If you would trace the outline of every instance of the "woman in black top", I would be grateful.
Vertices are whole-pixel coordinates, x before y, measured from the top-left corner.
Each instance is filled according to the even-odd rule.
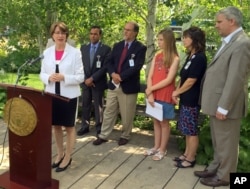
[[[205,73],[207,65],[207,59],[205,53],[205,46],[206,42],[205,35],[204,31],[197,27],[191,27],[183,32],[183,44],[187,51],[187,57],[185,62],[180,72],[180,82],[177,88],[172,95],[174,100],[177,101],[177,98],[180,98],[179,105],[180,114],[178,122],[178,129],[185,136],[186,140],[186,146],[184,154],[178,157],[173,158],[177,167],[182,168],[193,167],[195,164],[195,157],[199,142],[198,133],[198,118],[200,111],[200,107],[199,102],[201,81]]]

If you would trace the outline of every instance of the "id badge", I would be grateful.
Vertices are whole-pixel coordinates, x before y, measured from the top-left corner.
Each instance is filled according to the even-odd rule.
[[[130,67],[134,67],[134,60],[132,59],[130,59],[129,62]]]
[[[102,62],[98,61],[96,63],[96,68],[101,68],[101,63]]]
[[[187,70],[189,67],[191,63],[191,61],[188,61],[184,68],[185,69]]]

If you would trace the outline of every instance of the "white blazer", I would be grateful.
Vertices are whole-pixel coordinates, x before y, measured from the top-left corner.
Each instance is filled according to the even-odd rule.
[[[82,61],[81,54],[80,50],[75,48],[70,45],[66,44],[62,59],[59,63],[59,72],[63,74],[64,76],[64,81],[60,81],[60,95],[72,99],[70,98],[75,98],[81,95],[80,85],[84,80],[83,64]],[[55,82],[49,82],[49,78],[51,74],[55,73],[56,64],[55,55],[55,44],[47,49],[43,52],[44,57],[42,61],[41,68],[40,77],[41,81],[45,84],[45,91],[51,93],[55,94]]]

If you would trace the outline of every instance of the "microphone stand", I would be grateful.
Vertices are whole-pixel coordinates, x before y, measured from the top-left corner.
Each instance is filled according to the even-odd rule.
[[[17,78],[15,84],[16,85],[17,85],[21,77],[21,75],[20,70],[30,62],[30,60],[28,60],[18,68],[17,73]]]

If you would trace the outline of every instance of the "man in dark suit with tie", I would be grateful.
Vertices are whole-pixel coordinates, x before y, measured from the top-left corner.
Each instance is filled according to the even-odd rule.
[[[82,86],[82,124],[80,129],[77,133],[78,136],[81,136],[89,132],[90,119],[91,115],[92,99],[94,102],[95,121],[96,133],[99,134],[101,130],[101,126],[103,118],[103,102],[104,92],[107,87],[107,71],[106,62],[111,50],[111,48],[101,42],[102,31],[99,26],[92,26],[89,33],[90,43],[86,45],[82,45],[80,49],[82,54],[82,60],[84,68],[85,80]]]
[[[115,125],[118,113],[120,112],[122,125],[122,133],[118,142],[119,145],[125,145],[128,141],[132,130],[136,107],[137,95],[140,89],[140,71],[144,63],[145,59],[146,47],[140,42],[136,40],[139,31],[139,27],[137,23],[133,22],[129,22],[125,24],[124,31],[124,40],[121,41],[115,44],[108,60],[108,72],[110,76],[110,80],[108,84],[107,98],[106,107],[104,113],[104,117],[101,132],[93,143],[95,145],[99,145],[107,141],[108,137],[112,131],[114,125]]]
[[[238,154],[240,134],[241,118],[247,115],[248,109],[248,81],[250,69],[250,40],[246,33],[245,34],[242,28],[243,16],[239,9],[235,7],[228,7],[219,11],[216,16],[216,24],[215,26],[224,43],[213,58],[207,69],[203,85],[201,105],[202,111],[210,116],[210,125],[212,141],[214,152],[213,159],[205,171],[195,171],[194,174],[199,177],[203,177],[200,181],[202,184],[214,187],[230,185],[230,173],[237,171]]]

